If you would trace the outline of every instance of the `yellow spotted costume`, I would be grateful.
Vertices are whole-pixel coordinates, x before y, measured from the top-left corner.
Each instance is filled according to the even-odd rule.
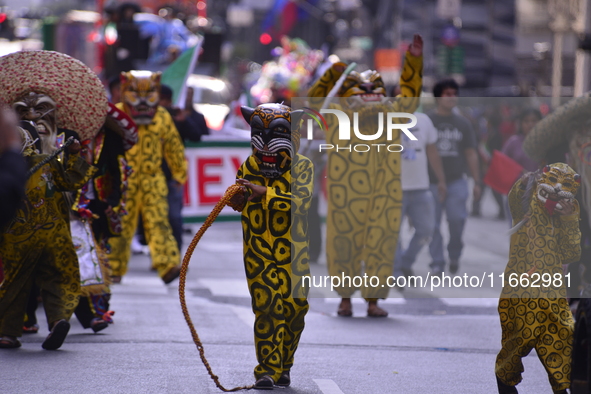
[[[122,236],[111,239],[112,251],[109,257],[113,276],[123,276],[127,271],[127,265],[130,258],[131,243],[137,227],[139,213],[141,213],[152,262],[161,277],[180,263],[180,254],[168,220],[168,206],[167,199],[168,189],[165,177],[161,167],[163,159],[166,159],[174,179],[181,184],[185,183],[187,177],[183,143],[169,113],[162,107],[157,107],[156,113],[150,125],[138,125],[138,143],[126,152],[125,157],[132,170],[128,180],[126,208],[128,215],[122,217]],[[118,108],[123,108],[119,103]]]
[[[385,145],[400,144],[400,131],[395,130],[389,142],[385,130],[379,140],[367,141],[361,140],[352,131],[350,140],[338,140],[338,124],[333,115],[325,115],[328,122],[326,143],[345,148],[359,144],[383,144],[379,153],[375,148],[367,152],[360,152],[332,149],[328,151],[327,188],[328,200],[326,246],[328,271],[331,276],[347,276],[352,278],[365,272],[369,276],[377,276],[381,282],[375,287],[363,287],[360,292],[369,301],[388,297],[386,278],[392,274],[401,218],[402,198],[400,153],[387,152]],[[390,112],[413,113],[418,106],[422,83],[422,57],[416,57],[407,52],[400,83],[402,97],[391,102],[349,107],[344,105],[330,104],[329,108],[344,111],[353,123],[353,112],[359,113],[359,129],[364,134],[375,134],[378,127],[378,115]],[[375,72],[366,71],[360,74],[353,72],[344,82],[338,93],[339,97],[360,96],[366,92],[359,87],[367,83],[373,84],[373,92],[386,96],[380,75]],[[334,65],[313,85],[308,94],[312,98],[326,97],[342,73],[335,71]],[[335,288],[341,297],[348,298],[357,290],[352,284]],[[407,119],[397,123],[407,123]]]
[[[184,155],[184,146],[172,118],[165,108],[158,106],[161,73],[135,70],[121,74],[121,85],[122,103],[117,104],[118,108],[124,110],[134,121],[138,127],[138,142],[125,153],[125,157],[132,170],[128,180],[127,203],[127,215],[123,217],[121,236],[112,239],[112,252],[109,257],[113,276],[118,277],[125,275],[130,257],[131,242],[137,228],[139,215],[141,215],[152,261],[152,267],[156,268],[160,277],[167,283],[179,276],[180,253],[168,220],[167,183],[162,167],[163,159],[167,162],[172,175],[172,179],[181,184],[186,183],[187,171]],[[176,275],[170,275],[176,271]]]
[[[55,159],[44,165],[29,178],[26,185],[26,197],[22,208],[17,211],[15,218],[0,236],[0,255],[4,263],[6,278],[0,289],[0,335],[20,337],[22,333],[25,310],[33,282],[40,288],[47,320],[51,324],[62,319],[69,320],[78,303],[80,292],[80,276],[77,257],[70,233],[70,224],[63,217],[59,203],[62,191],[73,191],[82,187],[95,172],[79,154],[71,154],[65,167]],[[39,163],[48,156],[33,154],[27,158],[30,168]]]
[[[579,208],[574,197],[578,188],[578,177],[571,168],[561,162],[546,167],[542,174],[527,173],[513,187],[509,194],[509,202],[512,216],[518,229],[511,237],[509,261],[505,271],[505,283],[498,306],[502,330],[502,349],[497,356],[495,371],[499,385],[516,386],[521,380],[521,374],[524,370],[521,359],[526,356],[535,348],[539,358],[547,371],[554,393],[562,392],[570,386],[571,359],[574,322],[566,297],[566,280],[563,276],[563,265],[576,261],[580,258]],[[559,205],[547,195],[561,189],[560,193],[573,201],[575,209],[572,215],[549,214]],[[529,278],[530,285],[525,284],[512,287],[507,281],[512,274]],[[532,286],[533,280],[546,274],[551,275],[552,281],[549,286],[540,280]]]
[[[307,231],[307,215],[313,192],[313,166],[308,158],[295,153],[299,144],[299,132],[290,131],[290,122],[300,123],[290,108],[279,104],[264,104],[253,110],[243,106],[243,114],[252,127],[252,139],[253,153],[241,166],[237,174],[237,179],[245,179],[254,184],[266,187],[266,195],[245,203],[241,218],[243,230],[245,271],[252,300],[252,307],[256,318],[254,328],[256,353],[258,363],[254,371],[256,379],[269,375],[276,383],[282,374],[290,371],[304,325],[304,318],[308,310],[307,289],[303,287],[302,278],[309,274],[309,265]]]

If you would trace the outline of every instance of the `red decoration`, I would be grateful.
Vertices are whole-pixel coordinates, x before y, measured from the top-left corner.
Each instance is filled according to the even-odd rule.
[[[513,185],[519,178],[523,172],[523,167],[515,161],[501,152],[496,150],[494,150],[492,158],[488,170],[484,178],[484,183],[496,191],[502,194],[507,195]]]
[[[263,33],[262,35],[261,33],[260,40],[261,44],[265,45],[269,45],[272,41],[272,37],[267,33]]]

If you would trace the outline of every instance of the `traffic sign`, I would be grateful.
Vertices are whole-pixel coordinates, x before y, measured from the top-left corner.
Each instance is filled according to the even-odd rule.
[[[460,16],[461,6],[461,0],[437,0],[437,16],[442,19],[452,19]]]
[[[450,47],[454,47],[459,43],[460,39],[460,33],[459,29],[452,25],[448,25],[443,28],[441,35],[441,40],[443,44]]]

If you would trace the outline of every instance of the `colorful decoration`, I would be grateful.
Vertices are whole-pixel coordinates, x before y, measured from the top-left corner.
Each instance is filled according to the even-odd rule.
[[[278,57],[276,60],[267,62],[263,65],[260,76],[256,83],[250,90],[252,96],[259,103],[264,103],[280,99],[289,101],[292,97],[296,97],[306,89],[311,82],[314,76],[314,72],[324,59],[324,55],[322,51],[318,50],[311,50],[307,44],[301,39],[290,39],[285,36],[282,40],[282,46],[274,49],[273,54]]]

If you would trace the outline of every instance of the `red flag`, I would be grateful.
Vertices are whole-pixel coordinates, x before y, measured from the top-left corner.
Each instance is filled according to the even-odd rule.
[[[280,40],[284,36],[289,34],[297,22],[298,18],[298,7],[296,2],[289,1],[285,6],[282,11],[279,27],[275,32],[274,38]]]
[[[513,185],[519,178],[523,172],[523,167],[515,161],[498,150],[494,150],[492,158],[487,172],[484,178],[484,183],[496,191],[502,194],[507,195]]]

